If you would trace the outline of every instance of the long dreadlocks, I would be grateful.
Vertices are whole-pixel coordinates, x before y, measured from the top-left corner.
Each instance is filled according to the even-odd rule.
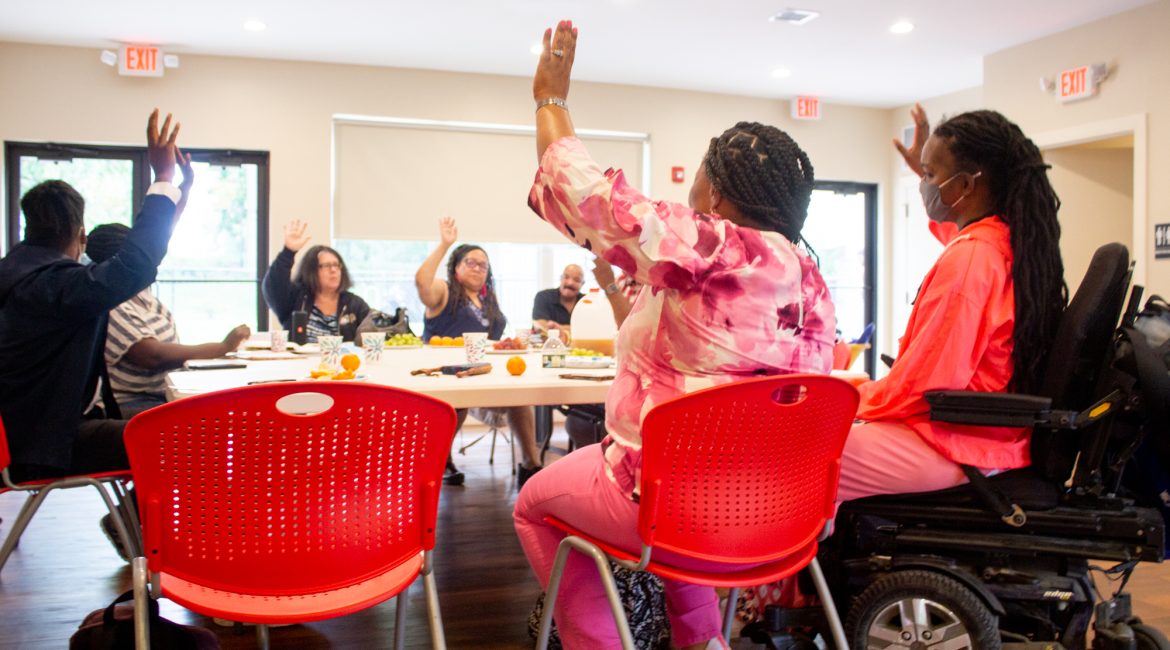
[[[961,114],[946,120],[935,129],[934,135],[947,143],[960,168],[978,168],[988,180],[994,212],[1009,225],[1012,250],[1015,312],[1014,341],[1014,389],[1020,392],[1033,392],[1040,387],[1048,353],[1048,345],[1055,335],[1068,295],[1059,245],[1060,227],[1057,217],[1060,201],[1049,182],[1041,152],[1017,125],[995,111],[981,110]]]

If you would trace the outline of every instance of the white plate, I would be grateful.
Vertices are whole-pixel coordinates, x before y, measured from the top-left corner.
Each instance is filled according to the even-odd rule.
[[[320,354],[320,347],[318,343],[307,343],[298,345],[291,343],[289,345],[289,349],[294,352],[301,355]]]
[[[313,382],[363,382],[368,380],[368,376],[364,374],[357,374],[351,379],[334,379],[327,377],[314,378],[310,377],[303,378],[302,381]]]
[[[411,345],[387,345],[382,349],[389,350],[415,349],[419,349],[424,346],[421,344],[415,344]],[[450,347],[457,347],[455,346],[447,346]]]
[[[490,349],[485,350],[485,354],[496,355],[521,355],[526,354],[530,351],[526,349],[516,350],[509,349],[505,350],[499,350],[488,348]]]
[[[233,356],[238,359],[259,361],[262,360],[281,360],[294,359],[298,358],[296,354],[291,351],[278,352],[274,352],[270,350],[244,350],[236,352]]]

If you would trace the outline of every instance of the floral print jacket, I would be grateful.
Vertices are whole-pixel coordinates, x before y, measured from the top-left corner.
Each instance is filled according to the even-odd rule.
[[[780,234],[740,227],[715,215],[702,214],[681,204],[651,200],[629,185],[621,171],[604,171],[593,161],[578,138],[561,138],[546,149],[529,198],[529,207],[568,238],[633,276],[642,286],[617,338],[617,372],[606,403],[606,460],[611,478],[631,499],[636,495],[639,478],[642,418],[654,405],[684,393],[686,377],[702,378],[716,384],[752,376],[791,373],[829,373],[835,336],[835,311],[828,290],[813,259]]]

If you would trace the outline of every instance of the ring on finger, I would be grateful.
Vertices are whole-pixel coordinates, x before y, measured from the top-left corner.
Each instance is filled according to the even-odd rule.
[[[558,57],[563,57],[564,53],[563,49],[553,49],[551,52],[552,55]]]

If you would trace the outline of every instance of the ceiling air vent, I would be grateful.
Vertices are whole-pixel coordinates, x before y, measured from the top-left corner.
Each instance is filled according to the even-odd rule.
[[[816,11],[787,8],[769,18],[771,22],[782,22],[794,25],[803,25],[819,17],[820,13]]]

